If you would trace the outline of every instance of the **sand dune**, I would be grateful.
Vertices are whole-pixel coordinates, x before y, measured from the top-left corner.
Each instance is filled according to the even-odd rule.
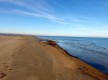
[[[47,43],[40,42],[39,40],[33,37],[27,36],[0,36],[0,80],[108,80],[108,76],[100,72],[94,68],[76,58],[72,57],[71,57],[64,52],[61,48],[52,46],[47,44]]]

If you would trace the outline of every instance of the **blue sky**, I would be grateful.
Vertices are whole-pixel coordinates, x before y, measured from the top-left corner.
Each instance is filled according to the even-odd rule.
[[[49,35],[66,36],[74,36],[93,37],[108,37],[108,0],[0,0],[0,32],[3,33],[19,33],[28,34],[45,35]]]

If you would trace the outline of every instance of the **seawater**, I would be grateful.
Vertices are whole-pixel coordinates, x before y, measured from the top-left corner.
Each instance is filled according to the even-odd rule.
[[[98,38],[82,37],[62,37],[58,36],[60,37],[56,36],[40,36],[40,38],[48,39],[57,41],[57,44],[61,47],[68,51],[69,54],[74,56],[87,63],[99,70],[107,74],[108,74],[108,38]]]

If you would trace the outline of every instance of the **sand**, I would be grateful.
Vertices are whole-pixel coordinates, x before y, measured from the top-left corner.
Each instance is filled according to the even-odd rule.
[[[47,44],[48,43],[40,42],[37,38],[30,36],[0,36],[0,80],[108,80],[108,76],[99,71],[87,64],[74,57],[72,57],[66,54],[66,52],[62,49],[58,47]]]

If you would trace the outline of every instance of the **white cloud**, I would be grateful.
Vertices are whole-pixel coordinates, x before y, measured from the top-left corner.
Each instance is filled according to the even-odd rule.
[[[9,12],[6,10],[2,11],[4,12],[7,13],[5,12],[10,13],[25,14],[26,15],[38,17],[42,17],[48,19],[52,21],[56,22],[60,23],[58,22],[62,22],[65,20],[61,18],[59,18],[59,17],[54,15],[52,9],[54,9],[43,0],[7,0],[9,1],[5,0],[0,0],[0,2],[3,2],[15,4],[18,6],[23,7],[27,9],[32,11],[33,12],[21,10],[16,9],[12,10],[9,10]]]
[[[9,10],[5,9],[3,10],[5,11],[1,10],[0,11],[0,12],[9,13],[14,14],[12,13],[17,14],[27,15],[31,16],[44,18],[57,23],[66,24],[70,24],[76,26],[80,26],[80,22],[86,22],[88,20],[90,23],[89,19],[90,20],[93,18],[83,17],[85,16],[81,17],[72,17],[68,16],[68,18],[59,16],[60,15],[55,14],[55,12],[52,6],[48,4],[45,0],[0,0],[0,2],[11,3],[9,4],[14,4],[20,7],[26,8],[26,10],[24,9],[21,10],[20,8],[20,10],[16,8],[16,9]]]

